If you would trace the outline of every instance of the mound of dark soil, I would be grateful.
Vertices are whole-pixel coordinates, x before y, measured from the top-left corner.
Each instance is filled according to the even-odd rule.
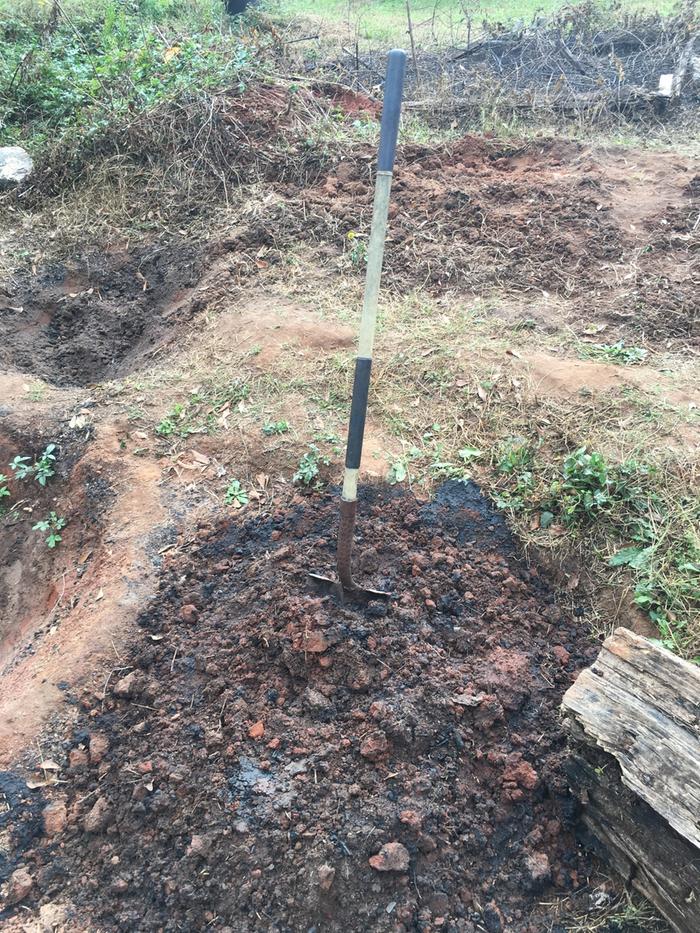
[[[342,607],[305,591],[305,572],[331,566],[337,503],[330,497],[300,498],[271,515],[204,529],[172,557],[129,663],[111,677],[105,695],[85,695],[81,725],[65,747],[71,762],[66,789],[54,795],[66,803],[66,828],[25,852],[22,861],[36,880],[36,901],[68,901],[101,930],[365,931],[370,930],[540,931],[554,919],[545,902],[585,888],[592,866],[573,840],[573,807],[562,769],[564,744],[558,705],[574,674],[597,654],[584,625],[560,610],[546,581],[518,560],[501,518],[487,507],[477,488],[450,482],[432,503],[422,504],[406,493],[374,488],[363,504],[356,557],[364,578],[397,594],[389,606]]]

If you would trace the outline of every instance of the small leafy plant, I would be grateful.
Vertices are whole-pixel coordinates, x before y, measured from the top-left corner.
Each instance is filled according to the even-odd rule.
[[[10,464],[10,469],[14,472],[17,479],[19,480],[23,480],[31,476],[33,472],[33,466],[32,466],[30,457],[17,455],[13,459]]]
[[[240,509],[249,502],[249,497],[239,480],[234,479],[230,481],[225,493],[224,500],[227,505],[233,505],[235,508]]]
[[[51,511],[47,519],[39,521],[34,525],[32,530],[39,531],[44,533],[48,532],[45,542],[49,549],[55,548],[62,539],[60,532],[67,524],[67,520],[63,517],[59,517],[55,511]]]
[[[363,240],[358,238],[358,234],[352,230],[347,233],[347,238],[350,245],[349,253],[349,257],[353,265],[360,266],[365,264],[367,255],[367,243]]]
[[[3,474],[0,473],[0,499],[8,497],[11,495],[10,491],[6,484],[9,480],[9,478]]]
[[[264,435],[269,436],[281,435],[287,433],[289,430],[289,425],[287,421],[277,421],[275,422],[269,422],[263,425],[262,431]]]
[[[298,464],[298,468],[293,477],[293,483],[304,485],[308,487],[316,480],[319,474],[319,464],[328,465],[330,462],[329,458],[321,453],[319,449],[315,444],[311,444],[306,454],[301,457]]]
[[[160,421],[155,430],[158,435],[164,437],[170,436],[178,432],[180,422],[184,419],[185,406],[177,402],[172,408],[170,413]]]
[[[55,452],[56,444],[48,444],[37,460],[32,464],[30,457],[18,455],[14,457],[10,464],[10,468],[18,480],[23,480],[34,477],[41,486],[46,486],[48,479],[55,475],[54,464],[56,460]]]
[[[589,358],[602,360],[611,363],[621,365],[632,365],[640,363],[644,361],[648,355],[648,351],[644,348],[633,346],[627,346],[623,339],[613,344],[597,344],[590,348],[586,348],[582,355]]]
[[[53,465],[57,459],[54,452],[56,449],[56,444],[49,444],[44,450],[34,466],[34,475],[37,482],[42,486],[46,486],[48,479],[55,475]]]
[[[405,459],[397,459],[390,464],[387,476],[387,480],[392,486],[403,482],[408,478],[408,467]]]

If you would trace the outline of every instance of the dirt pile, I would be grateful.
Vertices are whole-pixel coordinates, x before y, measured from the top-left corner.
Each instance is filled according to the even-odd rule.
[[[141,617],[142,637],[101,693],[72,697],[83,709],[75,734],[53,752],[66,783],[40,793],[66,813],[66,825],[49,838],[14,794],[15,826],[24,826],[3,873],[25,868],[35,883],[24,906],[70,902],[75,926],[113,930],[375,930],[542,931],[551,898],[578,891],[583,902],[592,866],[572,838],[573,808],[561,766],[565,747],[557,707],[574,674],[597,654],[583,624],[559,609],[545,580],[517,560],[507,529],[473,485],[448,483],[432,503],[420,503],[407,493],[375,488],[364,503],[357,554],[363,577],[397,594],[390,606],[340,607],[305,591],[305,570],[326,570],[331,563],[337,503],[329,497],[298,498],[269,516],[203,528],[170,559],[151,609]]]

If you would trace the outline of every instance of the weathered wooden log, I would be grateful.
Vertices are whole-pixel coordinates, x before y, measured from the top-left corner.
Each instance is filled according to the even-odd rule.
[[[571,787],[582,803],[582,822],[600,852],[623,878],[650,900],[678,933],[700,932],[700,668],[622,627],[606,640],[597,661],[581,675],[565,695],[562,708],[569,729],[572,754],[567,769]]]

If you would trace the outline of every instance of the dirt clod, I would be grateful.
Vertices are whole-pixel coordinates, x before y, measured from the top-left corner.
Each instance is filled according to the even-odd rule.
[[[83,820],[83,827],[86,833],[98,833],[102,831],[112,822],[113,816],[109,803],[105,798],[99,797]]]
[[[319,885],[324,891],[328,891],[332,887],[336,872],[336,869],[326,864],[324,864],[319,867],[318,872]]]
[[[108,751],[109,745],[109,737],[102,733],[94,733],[90,735],[89,744],[89,755],[91,764],[97,764],[101,762]]]
[[[46,806],[42,812],[44,827],[44,831],[47,836],[51,837],[63,831],[67,822],[67,810],[64,800],[56,800]]]
[[[6,900],[7,905],[11,906],[19,903],[25,899],[31,891],[34,885],[34,879],[26,868],[19,868],[13,872],[10,877],[7,889]]]
[[[387,872],[392,871],[403,872],[408,869],[410,862],[410,856],[408,851],[405,846],[397,842],[389,842],[383,846],[378,853],[369,858],[369,863],[374,870],[381,872]]]
[[[138,671],[134,670],[116,682],[113,688],[113,692],[117,697],[124,698],[131,698],[137,696],[143,691],[144,683],[143,675]]]

